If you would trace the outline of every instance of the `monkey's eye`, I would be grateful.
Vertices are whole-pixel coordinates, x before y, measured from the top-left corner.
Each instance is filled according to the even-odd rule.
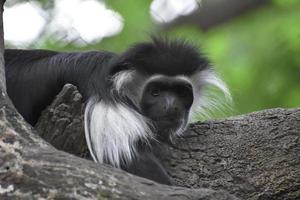
[[[160,95],[160,90],[158,89],[152,89],[151,91],[151,95],[154,97],[156,97]]]
[[[182,86],[178,86],[176,92],[177,90],[177,94],[181,97],[186,97],[192,94],[192,87],[189,85],[180,85]]]
[[[190,92],[186,90],[183,90],[178,93],[180,97],[185,97],[189,95],[190,93]]]

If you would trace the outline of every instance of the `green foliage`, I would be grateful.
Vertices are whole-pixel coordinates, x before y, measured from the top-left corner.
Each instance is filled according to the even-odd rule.
[[[224,79],[229,85],[232,92],[236,111],[238,113],[244,113],[268,108],[281,107],[295,107],[300,106],[300,28],[299,24],[300,20],[300,3],[291,6],[283,5],[269,6],[252,13],[242,16],[228,23],[214,29],[206,33],[200,31],[193,27],[181,27],[170,31],[171,35],[186,38],[198,45],[202,46]]]
[[[103,48],[112,51],[120,51],[124,50],[134,43],[138,41],[143,41],[148,39],[148,33],[152,31],[154,28],[153,24],[150,18],[149,8],[152,1],[148,0],[139,1],[133,0],[108,0],[104,2],[114,10],[118,12],[124,19],[124,27],[121,33],[115,36],[108,38],[103,39],[99,45]]]
[[[300,4],[289,7],[270,7],[262,9],[253,14],[241,17],[231,23],[218,28],[207,34],[206,46],[210,55],[220,70],[231,87],[238,111],[242,113],[266,108],[279,107],[295,107],[300,105],[300,59],[299,55],[300,51],[300,28],[299,24],[300,18]]]
[[[89,44],[85,46],[80,46],[80,47],[73,43],[63,44],[59,41],[55,41],[51,36],[46,38],[43,42],[47,48],[65,51],[70,51],[75,49],[82,50],[87,50],[104,49],[110,51],[115,51],[119,52],[124,50],[136,42],[140,41],[144,41],[149,39],[149,35],[155,28],[155,27],[151,20],[149,10],[151,2],[150,0],[144,0],[140,1],[132,0],[107,0],[105,2],[107,6],[117,12],[123,17],[124,21],[123,20],[124,25],[123,29],[121,33],[115,36],[105,38],[97,43]]]
[[[98,43],[81,47],[76,46],[72,43],[67,44],[61,44],[48,38],[38,47],[63,50],[72,50],[76,49],[80,50],[103,49],[115,51],[121,51],[135,42],[149,40],[149,33],[165,34],[171,37],[179,37],[187,40],[200,47],[206,52],[221,75],[228,84],[232,92],[237,114],[275,107],[300,107],[300,2],[297,0],[273,0],[273,4],[241,16],[227,23],[206,32],[201,31],[198,27],[188,26],[175,27],[167,32],[164,32],[155,25],[152,21],[149,14],[150,0],[106,0],[108,6],[120,13],[124,20],[124,28],[121,33],[113,37],[105,38]]]

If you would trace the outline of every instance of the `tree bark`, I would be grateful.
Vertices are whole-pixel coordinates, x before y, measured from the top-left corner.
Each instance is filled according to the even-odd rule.
[[[26,123],[24,121],[11,105],[10,102],[2,98],[0,101],[0,173],[0,199],[57,199],[144,199],[202,199],[204,200],[209,199],[213,200],[224,199],[238,199],[226,192],[203,188],[195,189],[161,185],[149,180],[137,177],[115,168],[104,165],[100,165],[88,160],[77,157],[54,148],[37,135],[36,131]],[[62,113],[55,113],[66,119],[71,116],[63,105],[58,105],[57,109],[63,109]],[[70,131],[69,134],[77,136],[75,128],[73,133],[67,128],[63,130],[58,129],[62,127],[54,127],[53,134],[60,131],[63,133]],[[62,123],[70,123],[62,119]],[[73,120],[74,125],[78,123]],[[52,121],[48,121],[50,125]],[[76,146],[72,148],[76,149]]]
[[[156,153],[171,176],[175,180],[176,185],[191,188],[210,188],[227,191],[243,199],[296,199],[300,197],[300,147],[299,143],[300,129],[300,109],[273,109],[227,119],[199,122],[191,125],[189,129],[182,138],[178,138],[173,144],[162,144],[160,149],[156,149]],[[36,127],[41,136],[57,148],[84,158],[89,157],[84,137],[83,129],[81,96],[74,86],[66,85],[50,107],[45,110]]]
[[[4,40],[3,23],[3,7],[5,0],[0,0],[0,89],[1,93],[0,95],[4,96],[6,92],[6,84],[4,63],[4,59],[3,54],[4,56]]]

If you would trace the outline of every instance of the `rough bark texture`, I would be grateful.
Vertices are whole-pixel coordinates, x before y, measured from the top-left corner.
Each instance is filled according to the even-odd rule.
[[[209,189],[192,189],[180,187],[173,187],[161,185],[151,181],[131,175],[123,171],[104,165],[100,165],[88,160],[77,157],[62,151],[58,151],[38,136],[35,130],[27,124],[15,110],[8,99],[0,96],[0,200],[23,199],[92,199],[165,199],[212,199],[237,199],[226,192]],[[74,118],[71,122],[61,120],[61,124],[73,124],[74,128],[66,126],[53,126],[53,134],[67,132],[77,137],[76,131],[83,131],[81,127],[77,130],[77,123]],[[68,119],[72,112],[68,109],[68,105],[64,106],[56,103],[57,109],[62,109],[60,113],[55,113],[52,117],[59,115],[63,118]],[[67,90],[72,89],[71,93],[66,92],[66,94],[74,94],[74,87],[67,86]],[[75,99],[80,97],[75,91],[75,96],[72,96],[74,102],[80,102]],[[63,94],[61,101],[62,105],[68,98]],[[82,146],[76,144],[83,142],[77,141],[72,149]],[[44,122],[51,127],[52,119]],[[73,138],[69,136],[65,142]],[[70,146],[68,145],[61,145],[64,147]],[[54,137],[49,137],[57,141]],[[47,133],[52,134],[49,130]]]
[[[300,145],[299,141],[300,131],[300,109],[289,110],[279,109],[274,109],[224,120],[211,121],[193,124],[187,132],[185,137],[178,139],[177,144],[170,146],[165,145],[159,154],[165,166],[180,186],[195,187],[210,187],[216,189],[223,189],[229,191],[238,196],[247,199],[299,199],[300,195]]]
[[[77,91],[75,86],[68,84],[63,89],[57,96],[53,102],[43,113],[35,127],[39,133],[41,137],[50,143],[58,149],[71,153],[80,157],[86,158],[90,156],[89,155],[86,143],[84,134],[83,119],[83,109],[82,98],[81,94]]]
[[[3,7],[5,0],[0,0],[0,85],[1,95],[4,96],[6,92],[6,86],[4,64],[4,59],[3,55],[4,51],[4,43],[3,26]]]
[[[193,188],[212,188],[218,190],[225,190],[243,199],[299,199],[300,195],[300,146],[299,142],[300,130],[300,109],[272,109],[264,111],[222,120],[199,122],[191,125],[184,137],[177,139],[174,144],[162,144],[156,153],[178,186]],[[57,148],[82,157],[88,157],[83,131],[81,96],[74,86],[66,85],[63,90],[49,108],[45,111],[36,127],[43,137]]]

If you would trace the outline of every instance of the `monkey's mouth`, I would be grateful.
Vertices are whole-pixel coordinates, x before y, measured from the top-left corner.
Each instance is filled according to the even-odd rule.
[[[170,136],[174,134],[174,132],[180,128],[184,122],[184,120],[180,120],[176,119],[178,120],[163,120],[155,121],[154,123],[156,127],[157,140],[158,139],[164,142],[169,142]]]
[[[161,128],[168,129],[176,129],[176,127],[180,126],[183,122],[183,120],[178,120],[179,119],[175,120],[156,120],[155,119],[154,124],[157,124],[155,125],[159,127],[157,128],[161,130]]]
[[[175,117],[169,116],[165,116],[161,117],[158,117],[152,118],[152,120],[159,123],[160,122],[181,122],[183,117],[181,116],[173,116]]]

